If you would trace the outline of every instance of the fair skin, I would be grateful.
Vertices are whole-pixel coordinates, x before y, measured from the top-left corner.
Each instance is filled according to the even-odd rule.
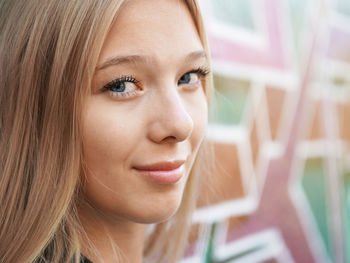
[[[89,204],[80,206],[79,213],[89,241],[83,242],[82,253],[95,263],[105,262],[109,263],[116,262],[116,254],[122,254],[122,262],[141,263],[146,224],[161,222],[170,218],[180,206],[185,185],[199,147],[203,139],[207,122],[207,104],[203,86],[207,65],[206,57],[192,18],[185,4],[178,0],[130,0],[120,9],[103,45],[93,82],[91,94],[87,100],[83,116],[83,143],[86,168],[86,178],[83,188],[84,195]],[[92,242],[99,255],[87,249],[87,242]],[[117,244],[119,253],[111,244]]]

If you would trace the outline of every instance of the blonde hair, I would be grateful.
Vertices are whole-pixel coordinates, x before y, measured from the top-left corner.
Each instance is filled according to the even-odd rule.
[[[80,175],[82,171],[82,157],[80,115],[92,79],[103,42],[120,7],[124,1],[108,0],[37,1],[33,0],[0,0],[0,162],[0,262],[9,263],[22,262],[79,262],[82,230],[76,207],[80,186]],[[195,190],[197,183],[196,170],[203,165],[197,163],[202,159],[198,157],[187,184],[180,209],[172,219],[165,223],[158,224],[146,247],[145,255],[162,262],[175,262],[182,254],[186,242],[191,212],[195,206]],[[208,46],[201,16],[195,0],[185,0],[194,19],[203,45],[209,58]],[[208,96],[212,85],[210,76],[205,86]],[[171,241],[165,236],[172,234]],[[160,256],[158,251],[165,251]]]

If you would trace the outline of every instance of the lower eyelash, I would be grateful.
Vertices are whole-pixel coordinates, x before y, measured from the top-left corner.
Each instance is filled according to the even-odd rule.
[[[115,92],[109,91],[109,95],[112,97],[123,98],[125,98],[137,95],[137,92],[136,91],[124,92],[119,93]]]

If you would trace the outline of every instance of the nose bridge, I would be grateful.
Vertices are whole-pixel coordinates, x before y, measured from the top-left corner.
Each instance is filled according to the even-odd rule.
[[[152,102],[152,107],[154,107],[154,114],[150,129],[150,138],[154,141],[160,142],[166,140],[173,139],[171,140],[182,141],[189,137],[192,131],[193,127],[193,120],[191,116],[186,107],[185,102],[181,95],[178,91],[177,87],[173,87],[159,91],[156,97],[155,101]]]

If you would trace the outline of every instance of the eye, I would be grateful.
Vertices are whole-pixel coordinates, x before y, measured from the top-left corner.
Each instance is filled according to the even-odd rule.
[[[132,91],[137,88],[135,84],[136,83],[124,81],[117,81],[108,86],[108,89],[113,92],[120,93],[124,92],[128,92]]]
[[[186,84],[192,84],[196,83],[199,79],[199,76],[195,73],[190,73],[190,72],[185,74],[179,79],[178,83],[179,85]]]
[[[108,91],[110,96],[118,98],[127,98],[135,96],[139,94],[141,90],[139,86],[139,81],[132,77],[128,76],[124,76],[114,80],[107,84],[102,88],[102,91]]]
[[[201,79],[206,77],[209,73],[209,70],[203,69],[204,68],[199,68],[188,72],[181,76],[181,77],[178,81],[178,85],[195,85],[199,83]]]

